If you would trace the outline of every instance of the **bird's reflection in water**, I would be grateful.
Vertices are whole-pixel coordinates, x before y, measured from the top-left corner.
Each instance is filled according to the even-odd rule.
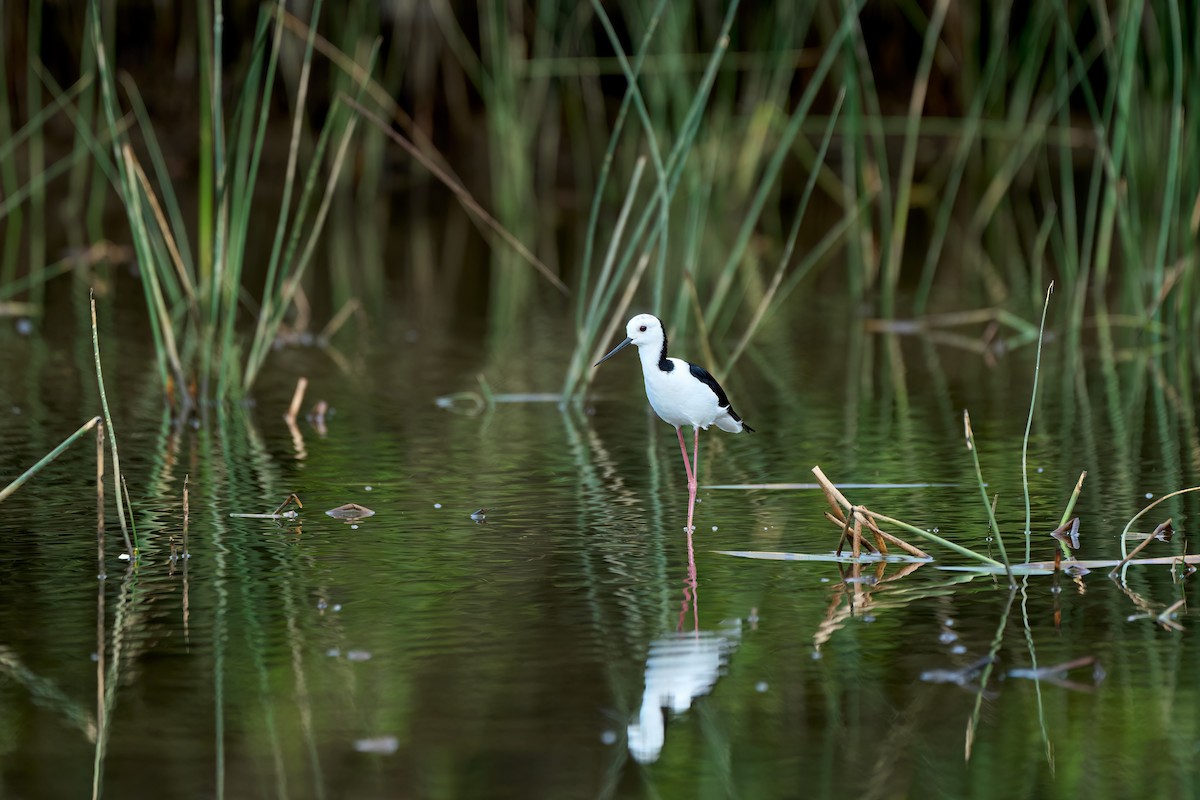
[[[699,626],[698,589],[692,534],[688,531],[688,571],[684,583],[682,606],[677,630],[651,641],[646,662],[644,691],[637,719],[628,725],[628,748],[633,758],[640,763],[653,763],[660,756],[665,740],[666,719],[664,709],[673,714],[681,714],[689,709],[694,699],[706,694],[712,689],[741,638],[741,619],[724,622],[715,630],[702,631]],[[692,618],[691,630],[686,630],[689,610]]]

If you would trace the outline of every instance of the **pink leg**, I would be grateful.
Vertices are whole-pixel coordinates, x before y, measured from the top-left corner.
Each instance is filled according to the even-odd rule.
[[[689,461],[685,443],[682,434],[681,428],[677,428],[677,433],[685,466],[689,487],[690,488],[695,485],[695,478]]]
[[[691,489],[695,490],[698,479],[698,444],[699,428],[694,428],[694,443],[692,463],[692,481],[690,487]]]

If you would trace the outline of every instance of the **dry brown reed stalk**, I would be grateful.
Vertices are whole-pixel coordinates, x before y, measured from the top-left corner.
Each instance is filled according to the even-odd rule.
[[[361,302],[356,298],[351,298],[344,303],[340,310],[332,317],[319,334],[317,338],[318,342],[329,342],[354,313],[361,311]]]
[[[514,235],[505,228],[489,213],[482,206],[458,180],[444,170],[411,142],[393,129],[388,122],[348,96],[342,96],[341,100],[366,120],[374,125],[431,173],[456,196],[464,207],[536,269],[557,289],[564,295],[570,295],[570,291],[563,281]]]
[[[876,520],[892,521],[903,526],[907,525],[878,514],[861,505],[854,505],[845,496],[828,478],[819,466],[815,466],[812,470],[831,508],[831,513],[826,512],[826,518],[842,529],[842,537],[839,541],[838,548],[839,555],[846,537],[850,535],[854,557],[859,558],[861,547],[865,545],[868,550],[876,550],[883,555],[887,554],[887,541],[914,557],[928,560],[928,554],[900,538],[881,529]],[[862,529],[864,525],[871,531],[875,539],[874,547],[867,541],[862,538]]]

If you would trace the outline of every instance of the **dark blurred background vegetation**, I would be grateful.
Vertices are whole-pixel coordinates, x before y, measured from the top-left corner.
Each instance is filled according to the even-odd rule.
[[[798,285],[883,318],[972,309],[1032,316],[1050,279],[1058,280],[1071,332],[1090,314],[1110,312],[1153,335],[1194,335],[1200,327],[1195,268],[1200,199],[1196,117],[1197,10],[1189,4],[1127,0],[1107,3],[817,2],[804,4],[477,2],[77,2],[3,3],[2,230],[0,297],[12,313],[39,316],[49,281],[84,262],[100,269],[114,254],[159,274],[146,293],[164,381],[227,376],[221,387],[247,387],[279,334],[353,305],[372,316],[409,301],[442,317],[482,316],[492,336],[512,335],[523,313],[574,309],[578,365],[592,353],[607,321],[624,313],[623,294],[696,335],[724,369],[779,315]],[[220,341],[210,352],[193,341],[207,332]],[[586,377],[567,377],[568,395]]]

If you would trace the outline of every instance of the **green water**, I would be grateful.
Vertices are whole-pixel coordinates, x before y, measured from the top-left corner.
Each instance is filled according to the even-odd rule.
[[[106,501],[105,579],[97,580],[94,440],[86,439],[0,506],[0,797],[212,798],[937,797],[1195,797],[1200,748],[1195,623],[1185,603],[1174,630],[1147,617],[1194,593],[1195,576],[1176,582],[1169,567],[1133,567],[1122,584],[1097,569],[1081,577],[1029,576],[1011,593],[1003,577],[940,570],[967,560],[927,545],[938,560],[902,575],[900,566],[736,559],[717,550],[830,553],[838,538],[819,490],[712,488],[714,484],[809,483],[816,463],[837,483],[939,485],[846,490],[853,500],[997,556],[962,433],[961,410],[969,408],[1009,555],[1025,561],[1020,449],[1034,367],[1031,347],[988,359],[929,339],[863,334],[861,320],[799,300],[724,383],[755,435],[702,434],[695,536],[688,547],[685,480],[673,431],[648,413],[635,357],[608,362],[585,408],[562,413],[553,403],[501,403],[474,416],[440,409],[437,397],[475,388],[481,372],[494,392],[555,392],[571,351],[568,321],[541,315],[505,344],[486,340],[481,321],[412,313],[339,338],[340,358],[314,348],[275,352],[251,403],[208,414],[206,426],[175,428],[162,410],[145,322],[134,306],[101,299],[101,333],[114,417],[142,555],[133,572],[124,564],[111,486]],[[1048,343],[1029,456],[1034,560],[1054,557],[1054,529],[1081,469],[1089,472],[1080,505],[1083,558],[1118,558],[1120,530],[1147,498],[1200,482],[1189,354],[1118,331],[1086,331],[1078,350]],[[68,279],[40,333],[22,337],[6,319],[0,337],[0,486],[7,483],[99,409],[86,326],[86,280]],[[1151,511],[1145,531],[1170,515],[1179,534],[1146,555],[1182,554],[1198,501],[1186,494]],[[298,376],[310,379],[305,408],[325,399],[334,409],[324,434],[302,419],[293,435],[282,418]],[[231,517],[271,510],[293,491],[305,504],[296,521]],[[1037,682],[1008,672],[1089,658],[1088,664]],[[353,525],[323,512],[350,501],[377,512]],[[189,559],[183,559],[183,477],[190,482]],[[964,759],[967,729],[983,690],[970,761]],[[965,669],[996,648],[989,679]],[[679,341],[676,354],[696,359],[695,342]]]

